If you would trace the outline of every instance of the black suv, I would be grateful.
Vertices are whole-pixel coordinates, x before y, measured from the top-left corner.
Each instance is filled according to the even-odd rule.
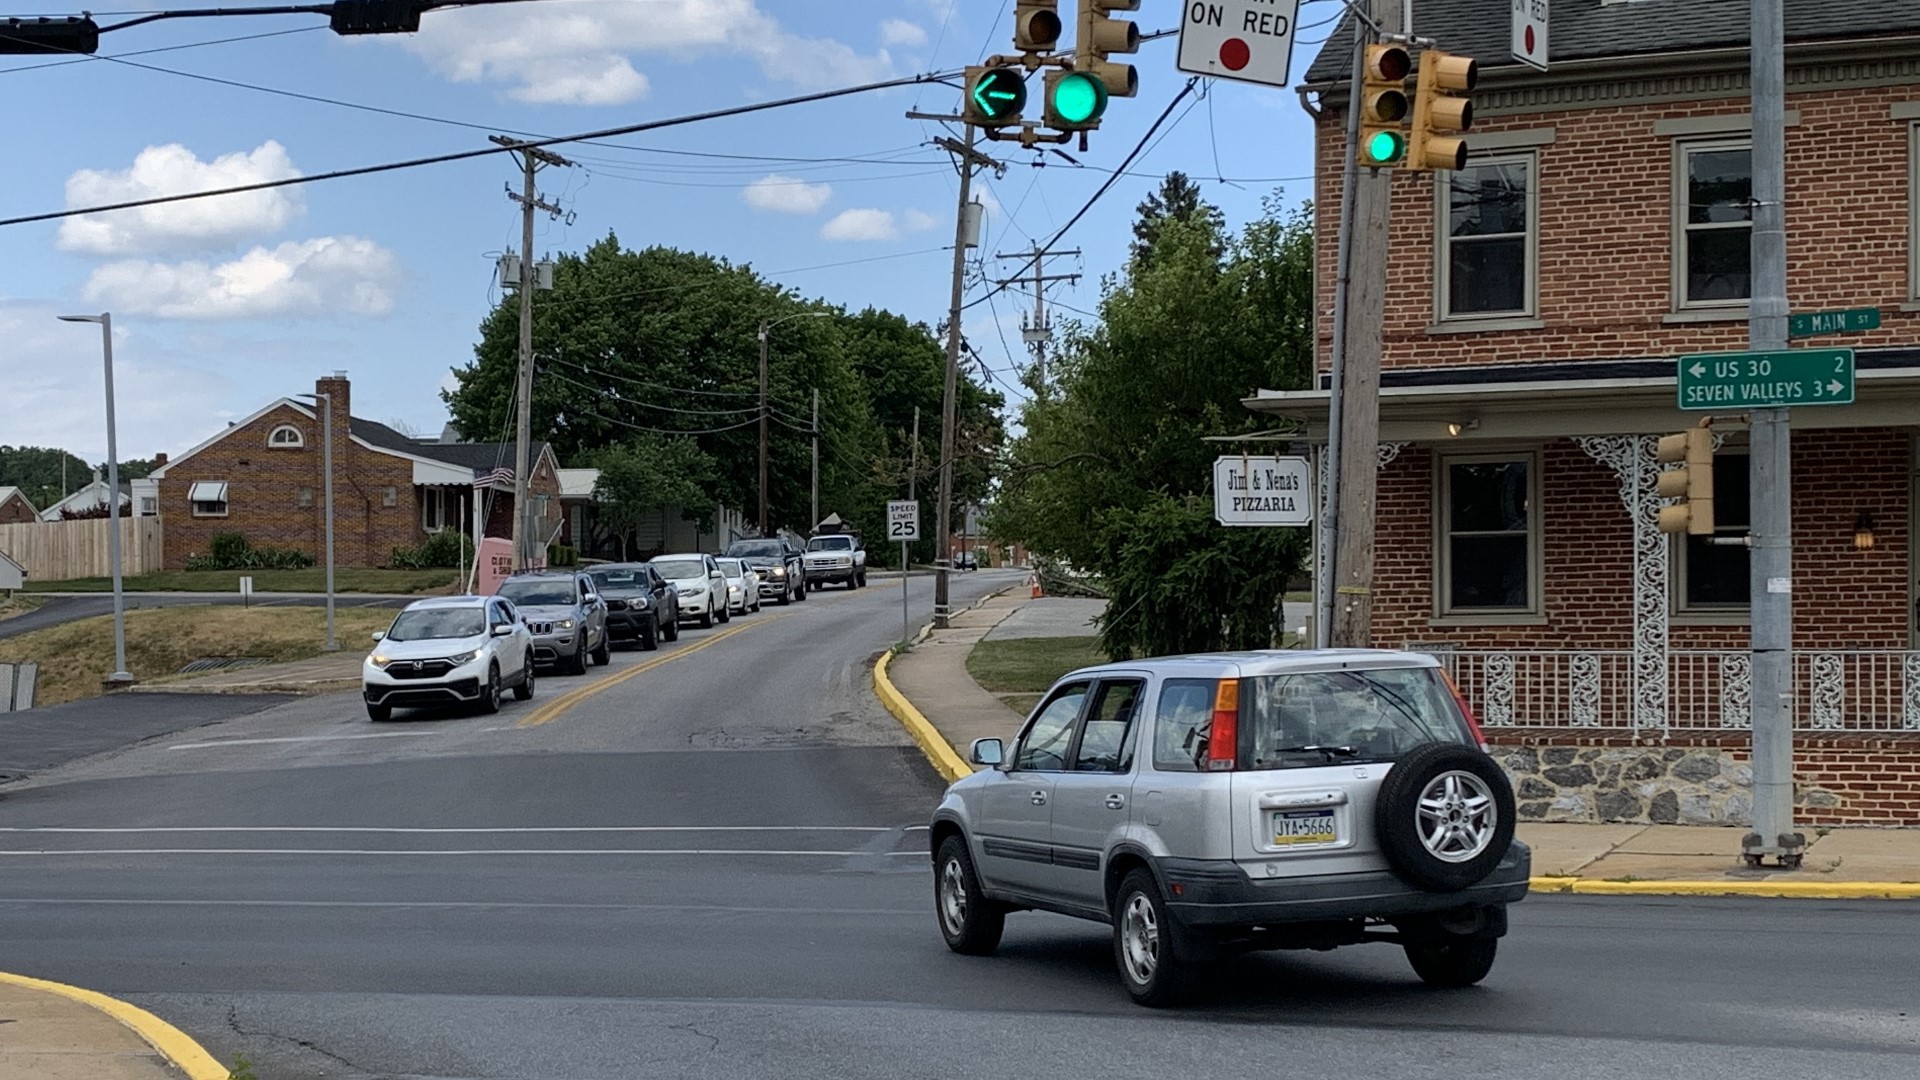
[[[599,564],[588,571],[607,607],[606,622],[609,641],[625,643],[637,642],[644,650],[655,650],[661,640],[674,641],[678,638],[678,590],[646,564]]]
[[[780,537],[737,540],[725,550],[725,557],[738,559],[758,572],[760,580],[759,590],[762,599],[785,605],[797,599],[805,601],[807,594],[801,551]]]

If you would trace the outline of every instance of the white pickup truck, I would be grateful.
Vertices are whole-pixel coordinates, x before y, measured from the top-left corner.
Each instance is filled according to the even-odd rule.
[[[808,539],[802,558],[807,589],[812,590],[827,582],[844,583],[849,589],[864,587],[866,583],[866,554],[857,535],[850,534],[825,534]]]

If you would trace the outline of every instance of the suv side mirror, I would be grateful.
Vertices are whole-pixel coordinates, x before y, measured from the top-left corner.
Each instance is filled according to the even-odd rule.
[[[383,631],[375,631],[371,633],[371,639],[376,642],[380,642],[386,637],[386,633]]]
[[[973,741],[970,748],[969,759],[973,764],[986,767],[997,767],[1002,764],[1004,753],[1002,740],[995,738],[981,738]]]
[[[504,637],[511,636],[514,631],[514,626],[510,623],[494,625],[491,629],[491,635],[495,637]]]

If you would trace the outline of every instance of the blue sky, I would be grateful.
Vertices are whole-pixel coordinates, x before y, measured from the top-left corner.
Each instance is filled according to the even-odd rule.
[[[0,176],[0,204],[9,216],[480,147],[491,130],[562,135],[898,75],[957,67],[1010,47],[1010,0],[549,0],[429,13],[414,37],[339,39],[312,15],[168,21],[105,35],[99,59],[0,58],[13,152]],[[114,311],[121,456],[182,452],[225,424],[338,368],[351,374],[355,414],[436,434],[446,416],[437,394],[451,368],[469,361],[477,324],[496,297],[492,257],[518,243],[518,214],[502,188],[519,177],[510,159],[497,157],[256,194],[0,229],[0,443],[64,446],[96,462],[106,456],[97,330],[55,321],[56,313]],[[803,294],[937,322],[946,308],[956,173],[929,141],[941,126],[904,118],[905,110],[953,111],[959,93],[934,85],[876,93],[620,139],[621,146],[558,147],[582,167],[542,173],[542,193],[571,210],[571,222],[540,219],[538,252],[576,251],[612,230],[629,246],[665,243],[746,263]],[[1085,253],[1048,269],[1086,275],[1048,294],[1065,307],[1093,310],[1102,276],[1124,259],[1134,207],[1169,169],[1188,172],[1238,225],[1278,186],[1292,204],[1311,194],[1312,129],[1293,91],[1210,81],[1207,96],[1184,101],[1148,152],[1061,243]],[[985,177],[988,256],[1047,237],[1087,199],[1183,85],[1171,37],[1141,47],[1139,97],[1114,101],[1078,168],[1000,143],[986,148],[1010,165],[1004,178]],[[969,312],[966,334],[1010,390],[1028,298],[1011,291]],[[1338,13],[1333,0],[1307,0],[1292,69],[1297,81]],[[1146,33],[1177,26],[1178,2],[1146,0],[1134,17]],[[264,92],[261,87],[475,125],[406,118]],[[1018,265],[987,261],[991,277]]]

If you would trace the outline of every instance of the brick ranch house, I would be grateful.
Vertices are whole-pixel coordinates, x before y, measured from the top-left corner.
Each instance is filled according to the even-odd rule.
[[[1666,0],[1565,0],[1554,5],[1551,68],[1544,74],[1508,61],[1508,0],[1417,0],[1415,31],[1482,63],[1466,169],[1392,176],[1372,621],[1375,644],[1432,652],[1449,665],[1502,749],[1527,818],[1745,824],[1751,813],[1747,550],[1658,532],[1654,441],[1700,419],[1676,408],[1676,357],[1746,348],[1750,187],[1747,5]],[[1799,0],[1787,7],[1787,225],[1791,310],[1880,309],[1880,330],[1812,342],[1857,348],[1857,402],[1792,410],[1796,778],[1802,823],[1920,824],[1920,596],[1915,524],[1916,432],[1920,430],[1920,201],[1920,4]],[[1295,423],[1316,456],[1326,443],[1335,252],[1352,36],[1343,28],[1310,66],[1301,98],[1317,116],[1316,239],[1321,380],[1310,390],[1256,392],[1248,407]],[[1746,534],[1748,478],[1744,431],[1723,424],[1715,464],[1717,533]]]
[[[160,510],[166,521],[166,559],[169,569],[183,568],[189,555],[208,553],[214,534],[239,533],[256,546],[294,548],[323,559],[325,538],[323,424],[318,404],[283,397],[155,469]],[[472,534],[473,499],[478,498],[485,517],[484,535],[504,537],[511,531],[512,483],[475,489],[476,480],[513,463],[513,444],[416,439],[377,422],[351,417],[351,385],[343,372],[316,381],[316,393],[331,395],[334,471],[335,556],[338,566],[388,566],[394,548],[418,546],[431,533],[450,528]],[[558,535],[560,524],[558,467],[550,446],[537,443],[530,491],[544,502],[547,537]]]
[[[40,512],[17,486],[0,486],[0,525],[25,523],[38,521]]]

